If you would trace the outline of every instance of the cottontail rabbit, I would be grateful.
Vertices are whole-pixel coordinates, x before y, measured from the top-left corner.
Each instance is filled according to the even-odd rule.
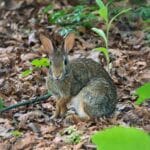
[[[109,116],[114,111],[117,101],[116,88],[111,78],[107,72],[103,68],[100,64],[90,59],[83,58],[79,58],[73,61],[69,62],[67,54],[73,47],[74,43],[74,34],[70,33],[66,38],[64,42],[64,49],[56,49],[54,48],[50,39],[43,35],[40,35],[40,39],[42,44],[44,48],[48,53],[51,63],[51,65],[47,79],[47,84],[48,90],[52,92],[57,98],[56,107],[56,111],[53,117],[57,117],[63,115],[67,110],[67,103],[71,102],[76,111],[77,115],[80,119],[91,119],[97,117],[105,116]]]

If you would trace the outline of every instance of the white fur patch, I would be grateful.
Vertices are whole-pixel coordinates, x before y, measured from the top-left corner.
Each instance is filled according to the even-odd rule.
[[[88,117],[88,116],[85,112],[82,105],[81,99],[78,98],[78,96],[76,96],[72,98],[71,101],[71,107],[73,107],[76,111],[80,118],[84,118]]]

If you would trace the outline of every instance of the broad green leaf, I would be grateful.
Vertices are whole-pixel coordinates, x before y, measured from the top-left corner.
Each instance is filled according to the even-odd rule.
[[[3,109],[5,107],[4,102],[2,98],[0,98],[0,109]]]
[[[35,59],[33,60],[32,60],[31,64],[36,67],[41,67],[41,64],[39,59]]]
[[[48,67],[49,65],[49,59],[47,58],[43,58],[39,59],[34,59],[31,63],[32,65],[38,68],[44,67]]]
[[[97,5],[101,8],[103,8],[105,6],[102,0],[96,0]]]
[[[150,23],[150,19],[145,19],[147,20],[144,20],[145,23]]]
[[[98,35],[102,37],[105,43],[106,46],[106,48],[108,43],[106,35],[103,30],[96,28],[92,28],[92,30],[98,34]]]
[[[11,131],[11,134],[16,137],[19,137],[23,135],[23,133],[17,130],[13,130],[15,131]]]
[[[60,11],[55,12],[51,15],[48,17],[49,22],[52,23],[56,23],[56,24],[60,22],[61,20],[59,19],[65,15],[65,11],[64,10],[60,10]]]
[[[32,72],[33,71],[29,69],[24,71],[20,74],[22,75],[20,76],[25,77],[31,74]]]
[[[103,53],[105,57],[107,62],[109,63],[110,59],[109,58],[109,54],[108,49],[107,49],[104,47],[101,47],[93,49],[95,50]]]
[[[100,16],[107,22],[108,22],[108,9],[105,5],[104,7],[102,7],[99,11]]]
[[[49,63],[50,65],[49,60],[48,58],[41,58],[40,61],[42,65],[42,67],[49,67]]]
[[[146,100],[150,99],[150,82],[148,83],[147,83],[137,89],[136,88],[135,95],[138,95],[138,99],[136,100],[136,104],[140,105],[140,104]]]
[[[108,128],[102,131],[100,131],[91,136],[93,144],[96,144],[98,150],[149,150],[150,148],[150,137],[147,133],[142,130],[135,128],[120,127],[122,126],[118,127]]]

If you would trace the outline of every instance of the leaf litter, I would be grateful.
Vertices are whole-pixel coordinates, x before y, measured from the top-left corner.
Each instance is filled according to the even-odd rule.
[[[144,39],[145,35],[146,34],[137,27],[137,31],[130,30],[129,33],[122,29],[124,23],[116,25],[110,36],[110,49],[112,65],[112,70],[111,75],[118,89],[118,96],[119,102],[115,114],[109,118],[101,118],[97,120],[86,123],[79,123],[75,125],[76,130],[81,134],[81,141],[77,144],[70,144],[65,141],[62,132],[70,126],[65,123],[64,119],[50,120],[51,115],[55,110],[55,101],[53,97],[49,98],[46,102],[35,105],[26,106],[12,110],[0,116],[0,148],[5,150],[10,149],[18,150],[21,149],[63,149],[92,149],[96,148],[91,143],[90,136],[94,131],[101,130],[110,126],[117,125],[135,126],[136,127],[142,128],[148,132],[150,132],[150,104],[148,101],[141,106],[137,106],[134,104],[135,98],[132,94],[136,89],[144,83],[150,80],[150,49]],[[41,58],[43,54],[39,52],[40,44],[38,36],[39,32],[45,31],[50,35],[54,36],[55,40],[60,41],[62,40],[55,31],[57,31],[56,26],[52,28],[52,25],[47,23],[47,18],[42,14],[43,4],[39,2],[37,6],[35,1],[29,1],[23,0],[15,5],[7,6],[7,10],[3,8],[0,11],[1,16],[0,25],[0,98],[4,99],[4,102],[6,106],[28,99],[45,94],[47,92],[45,84],[45,80],[47,69],[37,69],[30,75],[24,78],[20,77],[21,72],[31,67],[31,63],[30,61],[36,58]],[[90,51],[102,43],[103,42],[90,31],[82,30],[82,34],[79,34],[76,40],[75,47],[70,53],[70,59],[74,59],[80,57],[91,57],[95,60],[102,63],[105,67],[105,61],[101,54]],[[22,133],[21,137],[16,137],[11,135],[11,131],[17,130]],[[57,10],[63,7],[61,2],[57,1],[55,6]],[[31,4],[37,7],[27,7]],[[64,5],[68,5],[67,1]]]

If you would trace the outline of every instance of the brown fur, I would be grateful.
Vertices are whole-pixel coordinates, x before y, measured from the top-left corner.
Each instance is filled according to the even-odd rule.
[[[50,69],[48,76],[46,81],[49,92],[50,91],[57,97],[56,110],[54,117],[63,116],[67,110],[67,104],[71,102],[77,113],[79,118],[82,120],[88,120],[96,117],[107,116],[111,115],[115,108],[117,101],[117,97],[116,88],[110,76],[100,64],[90,59],[82,58],[81,60],[80,58],[73,61],[69,62],[67,56],[68,51],[73,47],[74,43],[74,37],[73,33],[66,37],[64,44],[64,50],[54,49],[50,40],[43,36],[39,36],[44,47],[49,53],[49,57],[52,63]],[[74,116],[75,120],[78,120],[77,117]]]

